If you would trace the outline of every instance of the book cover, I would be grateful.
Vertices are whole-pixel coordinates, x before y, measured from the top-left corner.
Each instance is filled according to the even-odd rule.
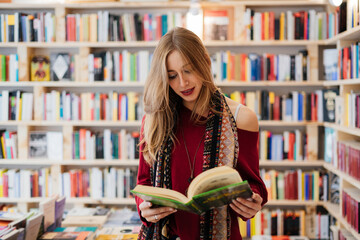
[[[204,40],[228,40],[229,24],[229,18],[227,10],[204,10]]]
[[[50,61],[48,57],[46,56],[33,56],[31,60],[31,65],[30,70],[31,74],[30,79],[32,81],[50,81]]]
[[[60,81],[64,80],[69,81],[71,80],[71,75],[70,62],[71,64],[70,58],[71,60],[70,54],[66,53],[53,53],[50,55],[51,71],[51,79],[54,81]]]
[[[337,89],[324,89],[323,92],[323,117],[325,122],[335,122],[335,99],[339,92]]]
[[[88,240],[93,239],[94,232],[47,232],[43,234],[40,239],[44,239],[63,240]]]
[[[200,174],[193,180],[189,186],[187,197],[179,192],[173,190],[139,185],[134,188],[131,192],[144,200],[149,201],[156,205],[167,206],[182,210],[200,214],[212,208],[219,207],[230,203],[234,199],[238,197],[244,198],[248,198],[252,196],[252,191],[247,181],[243,181],[236,170],[223,165],[222,167],[213,168]]]
[[[43,218],[43,214],[41,213],[39,213],[34,215],[28,219],[27,220],[25,234],[25,240],[32,240],[37,238]]]

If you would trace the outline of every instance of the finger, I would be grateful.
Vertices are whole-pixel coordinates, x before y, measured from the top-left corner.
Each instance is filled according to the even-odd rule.
[[[254,193],[252,197],[252,198],[256,203],[260,203],[261,204],[263,200],[261,196],[259,194],[255,193]]]
[[[257,211],[257,210],[254,209],[247,206],[236,200],[233,200],[232,204],[236,205],[235,206],[243,211],[248,213],[252,215],[251,216],[255,215]],[[249,202],[248,200],[247,202]]]
[[[161,215],[162,213],[173,212],[174,212],[175,209],[174,208],[166,207],[160,207],[156,208],[150,208],[143,211],[142,212],[142,216],[145,218],[150,218],[154,216],[155,215]]]
[[[171,214],[176,212],[178,210],[174,209],[170,211],[167,211],[156,214],[152,215],[153,216],[149,216],[145,219],[149,222],[151,222],[155,223],[159,221],[163,218]]]
[[[261,204],[257,202],[254,202],[253,199],[249,200],[241,198],[236,198],[236,200],[235,201],[240,203],[240,204],[244,205],[248,208],[250,208],[256,211],[262,210],[261,209]]]
[[[157,214],[158,220],[159,220],[166,217],[167,216],[173,213],[178,212],[176,211],[178,210],[174,209],[171,211],[163,212],[159,214]]]
[[[235,205],[236,204],[230,203],[229,206],[238,214],[246,218],[250,218],[253,216],[248,213],[242,210]]]
[[[141,211],[145,210],[151,207],[152,205],[152,203],[150,202],[145,201],[143,202],[139,205],[140,212]]]

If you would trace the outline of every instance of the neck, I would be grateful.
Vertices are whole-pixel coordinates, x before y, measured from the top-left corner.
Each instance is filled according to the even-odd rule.
[[[208,107],[204,112],[200,112],[200,111],[198,108],[195,112],[196,114],[201,116],[203,117],[207,117],[207,116],[209,109]],[[188,109],[192,111],[194,110],[195,104],[183,102],[183,106]]]

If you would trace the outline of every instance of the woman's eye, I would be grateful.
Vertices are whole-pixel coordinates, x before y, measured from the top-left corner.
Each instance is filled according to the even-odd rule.
[[[170,80],[174,79],[178,76],[176,75],[170,75],[168,76]]]
[[[188,74],[192,72],[189,70],[184,70],[184,72]]]

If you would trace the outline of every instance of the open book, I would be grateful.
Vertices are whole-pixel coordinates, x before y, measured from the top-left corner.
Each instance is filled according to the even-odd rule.
[[[252,191],[247,181],[242,181],[242,180],[239,174],[235,169],[225,166],[217,167],[201,173],[190,183],[188,190],[187,196],[184,195],[174,190],[149,186],[137,185],[131,192],[142,199],[151,202],[156,205],[167,206],[195,213],[200,214],[212,208],[229,204],[234,199],[238,197],[244,198],[248,198],[252,196]]]

